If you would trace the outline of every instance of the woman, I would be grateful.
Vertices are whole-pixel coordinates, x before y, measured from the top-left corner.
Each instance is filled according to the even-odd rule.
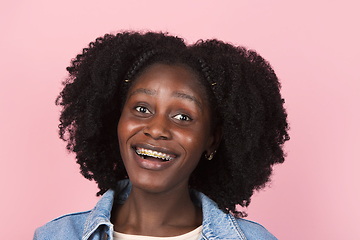
[[[261,225],[243,219],[245,213],[236,210],[236,205],[248,206],[253,192],[265,186],[272,172],[272,164],[284,162],[283,143],[289,139],[287,117],[279,90],[280,84],[270,65],[257,53],[216,40],[200,41],[193,45],[186,46],[183,39],[160,33],[123,32],[116,35],[106,35],[89,44],[72,62],[68,68],[69,76],[56,102],[63,107],[60,119],[60,137],[67,142],[67,149],[74,152],[82,173],[86,178],[96,181],[100,190],[97,195],[103,195],[92,211],[65,215],[50,222],[36,230],[34,239],[232,239],[276,239]]]

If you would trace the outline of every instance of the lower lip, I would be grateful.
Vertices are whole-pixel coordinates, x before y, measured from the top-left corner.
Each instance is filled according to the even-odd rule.
[[[135,160],[140,167],[146,169],[150,170],[159,171],[163,170],[169,167],[173,164],[174,160],[174,159],[167,161],[161,161],[163,160],[149,158],[145,159],[136,154],[134,150],[135,158]]]

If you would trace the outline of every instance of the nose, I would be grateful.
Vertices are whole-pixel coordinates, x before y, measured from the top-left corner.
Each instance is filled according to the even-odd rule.
[[[158,115],[159,116],[154,115],[149,121],[147,125],[143,130],[144,134],[156,140],[166,140],[171,139],[171,133],[169,123],[170,125],[169,121],[166,116],[162,116]]]

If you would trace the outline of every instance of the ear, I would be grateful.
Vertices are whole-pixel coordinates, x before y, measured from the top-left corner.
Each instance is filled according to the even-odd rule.
[[[217,126],[213,129],[212,134],[209,139],[206,151],[207,156],[208,155],[210,155],[210,154],[215,152],[219,146],[220,143],[223,135],[222,131],[222,127],[221,126]]]

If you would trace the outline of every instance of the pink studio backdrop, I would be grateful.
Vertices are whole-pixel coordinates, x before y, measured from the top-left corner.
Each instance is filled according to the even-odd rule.
[[[291,127],[291,140],[286,146],[288,157],[285,163],[276,167],[270,187],[256,194],[248,210],[249,219],[260,222],[280,239],[360,239],[359,217],[360,213],[360,173],[359,141],[360,131],[359,95],[360,90],[359,1],[327,1],[323,0],[287,1],[213,1],[209,0],[189,1],[144,0],[134,1],[69,1],[19,0],[0,2],[0,62],[0,147],[1,214],[0,223],[0,239],[31,239],[35,228],[60,215],[71,212],[91,209],[97,200],[95,183],[85,180],[80,174],[73,155],[67,154],[64,143],[57,139],[58,109],[53,103],[61,87],[61,81],[66,75],[65,68],[76,54],[91,41],[104,33],[127,29],[140,29],[163,30],[183,37],[192,42],[200,38],[216,38],[255,49],[271,62],[281,80]]]

